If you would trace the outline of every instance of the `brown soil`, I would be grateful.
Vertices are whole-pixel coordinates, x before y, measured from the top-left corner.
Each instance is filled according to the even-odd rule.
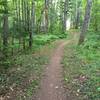
[[[63,70],[61,66],[61,62],[64,50],[64,46],[68,44],[70,41],[70,40],[66,42],[64,41],[62,41],[60,45],[54,50],[56,51],[54,51],[49,64],[48,63],[46,70],[45,68],[44,76],[41,82],[40,90],[39,91],[39,95],[33,100],[66,100],[66,97],[65,92],[63,86],[63,81],[62,77],[63,78],[62,74]]]

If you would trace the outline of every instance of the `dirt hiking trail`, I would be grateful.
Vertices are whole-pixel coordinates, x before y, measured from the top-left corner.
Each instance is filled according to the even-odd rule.
[[[50,62],[45,71],[45,75],[41,83],[41,87],[38,99],[36,100],[63,100],[65,99],[63,86],[61,80],[62,82],[62,69],[60,65],[61,65],[61,61],[63,53],[64,46],[69,42],[65,42],[67,43],[64,42],[62,43],[61,43],[59,47],[55,50],[51,58]]]
[[[69,40],[65,41],[61,41],[60,45],[55,49],[51,57],[50,61],[45,70],[44,73],[43,79],[42,79],[40,87],[39,94],[35,100],[66,100],[66,96],[63,86],[63,69],[61,65],[62,57],[63,57],[64,49],[65,45],[69,44],[72,40]]]

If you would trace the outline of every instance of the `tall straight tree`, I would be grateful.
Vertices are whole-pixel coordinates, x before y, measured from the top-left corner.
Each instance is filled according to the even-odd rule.
[[[84,20],[82,28],[80,35],[79,42],[79,44],[82,44],[83,43],[85,38],[85,34],[88,28],[90,17],[92,4],[92,0],[87,0],[87,4],[86,7]]]
[[[4,3],[4,8],[3,21],[3,51],[5,56],[7,56],[6,53],[7,53],[8,39],[8,5],[7,0],[5,0]]]
[[[75,25],[75,29],[78,29],[80,20],[80,9],[81,1],[78,1],[76,0],[76,12]]]
[[[64,19],[63,23],[64,33],[66,30],[66,25],[67,15],[68,11],[67,13],[68,9],[68,6],[69,0],[65,0],[64,5]]]
[[[49,4],[49,0],[45,0],[45,32],[48,32],[48,29],[49,25],[48,27],[49,23],[48,24],[49,21],[48,16]]]
[[[31,29],[29,37],[29,46],[31,49],[32,45],[32,37],[34,33],[34,27],[35,23],[34,25],[35,21],[35,4],[34,0],[32,0],[31,11]]]

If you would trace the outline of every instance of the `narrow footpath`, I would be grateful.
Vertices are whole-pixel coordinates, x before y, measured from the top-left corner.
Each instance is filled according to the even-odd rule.
[[[40,89],[39,94],[36,100],[66,100],[66,97],[65,92],[63,86],[63,76],[62,71],[63,73],[63,68],[61,67],[61,63],[63,55],[65,44],[66,46],[69,42],[70,43],[71,40],[66,41],[68,42],[64,41],[62,41],[60,45],[54,50],[56,51],[54,51],[49,64],[47,66],[45,70],[43,80],[42,78]]]

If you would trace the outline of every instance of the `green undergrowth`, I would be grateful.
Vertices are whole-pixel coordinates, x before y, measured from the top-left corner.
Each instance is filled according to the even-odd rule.
[[[10,66],[14,64],[13,56],[17,55],[15,54],[19,55],[23,54],[27,54],[31,52],[39,51],[43,46],[49,44],[54,41],[59,39],[66,38],[67,37],[67,33],[62,33],[64,34],[59,33],[57,36],[57,34],[53,34],[47,33],[49,34],[42,34],[33,36],[33,42],[32,40],[33,44],[31,49],[28,47],[29,43],[28,44],[29,40],[28,36],[25,40],[25,47],[27,48],[23,49],[23,44],[20,44],[19,46],[19,40],[18,39],[14,39],[14,44],[12,45],[10,44],[7,50],[8,50],[7,53],[8,57],[5,58],[7,59],[3,59],[3,55],[1,51],[0,52],[0,66],[5,69],[9,68]],[[13,55],[12,52],[12,48],[13,50]],[[22,41],[21,43],[23,43]]]
[[[36,35],[35,37],[34,35],[33,42],[34,43],[37,45],[45,45],[47,43],[51,43],[49,42],[56,40],[54,39],[58,39],[59,38],[55,35]]]
[[[16,62],[15,60],[16,64],[13,67],[8,69],[7,72],[0,73],[0,95],[4,95],[7,93],[5,92],[11,91],[17,87],[20,87],[20,90],[23,90],[23,88],[26,88],[25,92],[27,93],[28,90],[28,93],[31,92],[35,89],[38,83],[36,85],[35,83],[40,80],[41,74],[43,73],[41,73],[43,69],[43,65],[47,64],[48,60],[48,57],[42,56],[38,56],[36,57],[31,54],[27,55],[22,55],[16,58]],[[32,91],[30,89],[29,91],[29,87],[32,85],[28,86],[28,84],[33,84],[32,87]],[[19,94],[19,97],[23,95],[24,94]],[[33,86],[34,85],[36,86]]]
[[[65,52],[64,60],[63,62],[64,70],[64,74],[65,86],[68,87],[69,87],[69,89],[67,88],[70,92],[71,90],[72,95],[77,96],[77,99],[74,100],[99,100],[100,98],[100,41],[100,37],[99,33],[89,32],[88,31],[85,42],[82,45],[78,46],[72,46],[66,47]]]
[[[33,41],[34,44],[39,45],[44,45],[53,41],[57,39],[62,39],[67,37],[67,33],[57,34],[51,34],[49,33],[47,34],[43,35],[45,34],[41,35],[38,35],[34,36]]]
[[[41,48],[37,51],[33,52],[31,50],[30,54],[29,52],[16,55],[15,56],[13,59],[14,60],[14,64],[5,70],[1,71],[0,74],[0,96],[4,96],[8,94],[9,97],[10,94],[8,93],[12,92],[14,93],[16,100],[22,99],[20,100],[22,100],[26,98],[26,100],[29,100],[33,96],[35,92],[39,87],[40,80],[42,75],[43,70],[45,66],[48,62],[50,55],[51,54],[53,49],[55,48],[57,44],[55,42],[51,42],[53,43],[50,43]],[[20,90],[16,91],[17,87]],[[18,91],[22,91],[21,93],[19,92],[18,94]]]
[[[79,57],[85,59],[89,60],[89,61],[93,60],[97,61],[95,60],[100,60],[100,34],[98,33],[93,32],[89,32],[88,34],[87,32],[87,36],[84,43],[77,48],[77,49],[79,52]]]

